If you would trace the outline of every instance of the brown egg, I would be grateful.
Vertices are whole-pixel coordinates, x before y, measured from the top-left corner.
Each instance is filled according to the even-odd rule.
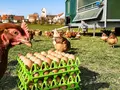
[[[45,71],[44,74],[45,75],[49,74],[49,72],[47,71]]]
[[[55,52],[57,53],[60,52],[56,50]]]
[[[22,60],[26,58],[24,55],[20,54],[18,54],[18,57]]]
[[[76,74],[75,73],[71,76],[74,78],[76,78]]]
[[[74,70],[76,68],[73,66],[72,65],[71,70]]]
[[[63,56],[68,57],[69,57],[70,53],[69,55],[68,53]]]
[[[18,55],[21,60],[24,61],[22,60],[26,59],[26,57],[20,54]]]
[[[59,54],[56,53],[51,56],[55,56],[55,57]]]
[[[28,86],[31,90],[33,86],[33,82],[29,82]]]
[[[47,83],[50,85],[52,82],[52,78],[48,78]]]
[[[41,54],[45,56],[48,54],[44,51],[42,51]]]
[[[60,58],[60,60],[63,56],[59,54],[58,53],[56,57]]]
[[[36,56],[40,54],[37,52],[34,53],[35,57]]]
[[[57,52],[51,52],[50,54],[54,56],[56,53]]]
[[[68,75],[64,76],[64,78],[67,82],[68,79],[68,76],[66,76]]]
[[[26,57],[29,58],[34,55],[32,53],[28,53],[27,52]]]
[[[23,61],[26,66],[30,69],[32,66],[33,62],[29,59],[25,58]]]
[[[45,56],[43,55],[39,55],[39,58],[44,61],[45,60]]]
[[[71,88],[72,88],[76,85],[73,84],[71,84]]]
[[[57,76],[56,81],[59,82],[60,82],[60,78],[61,77]]]
[[[65,56],[65,53],[63,52],[61,52],[61,55]]]
[[[41,87],[43,82],[42,81],[42,80],[38,80],[38,83]]]
[[[60,69],[60,71],[65,72],[66,70],[67,69],[64,68]]]
[[[70,54],[68,58],[75,60],[75,56],[71,54]]]
[[[59,88],[53,88],[50,90],[59,90]]]
[[[55,50],[51,49],[49,51],[48,49],[48,54],[49,54]]]
[[[57,62],[59,65],[60,60],[56,57],[54,57],[53,60]]]
[[[39,73],[36,73],[32,76],[37,77],[39,76]]]
[[[51,60],[52,59],[56,56],[51,55],[47,55],[47,58],[48,56]]]
[[[34,56],[29,57],[30,60],[34,62],[37,58]]]
[[[34,60],[34,63],[40,66],[42,65],[42,60],[41,60],[37,58]]]
[[[57,73],[58,71],[59,70],[55,69],[51,71],[54,73]]]
[[[51,65],[52,60],[50,58],[46,57],[44,60],[50,65]]]
[[[53,55],[48,54],[48,55],[45,56],[49,58]]]
[[[67,88],[67,86],[65,84],[64,86],[60,86],[60,87],[62,90],[66,90]]]
[[[61,54],[65,52],[62,52],[58,51],[57,53],[61,55],[63,55]]]
[[[68,58],[63,56],[61,59],[62,60],[63,60],[67,63],[68,62]]]
[[[38,58],[40,58],[43,62],[45,58],[45,56],[40,54],[41,53],[34,53],[34,55]]]
[[[51,60],[52,63],[52,60],[56,62],[58,65],[60,60],[56,57],[48,54],[47,57],[49,57]]]

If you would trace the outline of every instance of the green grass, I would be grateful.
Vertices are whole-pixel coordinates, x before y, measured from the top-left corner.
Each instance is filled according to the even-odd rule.
[[[72,53],[79,57],[81,61],[80,69],[81,71],[81,86],[82,90],[119,90],[120,88],[120,41],[118,43],[115,48],[111,48],[108,44],[102,41],[99,36],[94,37],[90,36],[81,36],[81,39],[79,40],[75,40],[69,39],[71,43],[72,47],[69,53]],[[52,44],[52,40],[53,39],[42,36],[38,37],[35,37],[36,41],[32,41],[33,46],[31,48],[24,45],[19,45],[12,48],[9,52],[9,59],[8,68],[5,75],[1,81],[0,82],[0,90],[16,90],[17,86],[17,81],[18,79],[16,73],[16,67],[17,63],[16,58],[18,54],[18,53],[22,53],[24,55],[29,52],[36,52],[46,51],[52,48],[54,48]],[[55,25],[51,26],[43,25],[45,26],[37,25],[29,25],[29,28],[45,30],[51,30],[55,28],[61,27],[62,26]],[[118,37],[119,41],[120,39],[120,37]]]
[[[46,31],[52,30],[56,28],[59,28],[63,26],[64,25],[42,25],[38,24],[40,25],[33,24],[29,24],[28,27],[34,29],[39,29],[43,31],[44,31],[48,30]]]

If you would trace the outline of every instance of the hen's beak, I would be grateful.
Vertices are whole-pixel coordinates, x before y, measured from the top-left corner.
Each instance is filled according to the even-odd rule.
[[[32,46],[32,45],[29,39],[24,37],[25,38],[21,38],[19,39],[21,43],[26,45],[30,47]]]
[[[32,47],[32,44],[29,42],[25,42],[24,44],[30,47]]]

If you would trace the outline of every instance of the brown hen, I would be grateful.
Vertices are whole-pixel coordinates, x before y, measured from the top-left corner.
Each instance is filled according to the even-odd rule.
[[[101,38],[102,40],[106,42],[108,38],[108,37],[103,31]]]
[[[114,45],[117,44],[118,40],[118,39],[114,33],[113,32],[111,33],[110,34],[107,40],[108,44],[114,48]]]
[[[2,78],[7,68],[8,58],[8,52],[10,48],[21,43],[23,43],[29,46],[31,46],[31,44],[29,42],[29,36],[28,29],[26,23],[22,23],[21,26],[16,25],[11,23],[3,23],[5,24],[0,24],[0,79]]]
[[[67,39],[60,35],[60,33],[58,33],[55,29],[54,31],[53,40],[53,44],[56,50],[61,52],[65,52],[69,50],[71,48],[71,44],[70,43]]]

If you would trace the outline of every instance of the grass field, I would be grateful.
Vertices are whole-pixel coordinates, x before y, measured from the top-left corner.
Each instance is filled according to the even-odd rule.
[[[114,47],[116,48],[111,48],[108,44],[102,41],[99,36],[91,37],[93,36],[81,36],[80,40],[70,39],[69,39],[71,43],[72,48],[71,49],[69,52],[74,54],[80,58],[81,62],[80,68],[81,72],[81,86],[82,90],[120,90],[120,42],[119,40],[118,44]],[[0,90],[17,90],[17,81],[18,79],[16,73],[16,67],[17,63],[16,58],[18,53],[21,53],[25,55],[26,53],[31,52],[36,52],[46,51],[52,48],[54,48],[52,44],[52,39],[44,36],[39,36],[41,37],[35,37],[35,41],[32,41],[33,46],[31,48],[24,45],[19,45],[12,48],[9,52],[9,59],[8,68],[4,77],[3,78],[0,82]],[[29,25],[29,28],[44,30],[51,30],[55,28],[62,27],[60,26],[55,26],[57,25],[49,26],[45,26],[47,25],[42,26],[38,25]],[[119,35],[118,38],[120,40],[120,37]]]

